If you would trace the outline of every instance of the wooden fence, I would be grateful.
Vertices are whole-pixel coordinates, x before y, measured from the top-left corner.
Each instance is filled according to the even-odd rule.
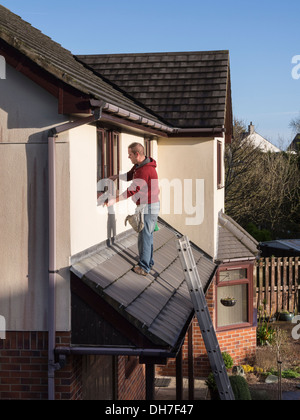
[[[285,311],[292,312],[299,311],[299,301],[300,285],[299,278],[300,264],[299,257],[281,257],[283,258],[274,257],[270,258],[263,258],[258,261],[256,265],[257,275],[256,291],[257,303],[257,308],[265,310],[267,316],[273,315],[281,311]]]

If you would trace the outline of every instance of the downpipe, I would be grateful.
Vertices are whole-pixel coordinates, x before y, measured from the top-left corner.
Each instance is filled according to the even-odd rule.
[[[55,388],[54,384],[55,378],[55,372],[57,368],[55,365],[55,355],[54,353],[56,336],[55,331],[55,323],[56,325],[55,317],[56,311],[55,298],[56,268],[56,191],[56,138],[52,136],[48,138],[48,154],[49,176],[49,278],[48,301],[48,400],[55,400]]]
[[[59,134],[80,126],[95,122],[101,119],[102,115],[102,108],[94,110],[93,116],[84,118],[52,128],[48,134],[48,175],[49,197],[49,267],[48,290],[48,400],[55,400],[55,372],[61,368],[63,364],[55,362],[56,332],[56,300],[55,296],[56,290],[56,277],[58,272],[57,267],[56,253],[57,233],[57,214],[56,209],[57,205],[56,170],[56,140]]]

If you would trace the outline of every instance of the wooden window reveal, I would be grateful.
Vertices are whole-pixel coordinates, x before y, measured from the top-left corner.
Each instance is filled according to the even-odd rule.
[[[223,149],[222,142],[218,141],[217,144],[217,188],[220,189],[223,187],[223,171],[224,167],[223,160]]]

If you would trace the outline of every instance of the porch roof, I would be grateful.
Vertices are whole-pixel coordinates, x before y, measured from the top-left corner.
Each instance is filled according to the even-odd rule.
[[[186,282],[177,251],[176,241],[180,235],[171,228],[161,221],[159,225],[160,230],[154,234],[154,270],[146,277],[139,276],[130,270],[138,261],[137,234],[131,231],[109,247],[105,246],[82,258],[75,257],[71,270],[76,276],[98,296],[100,305],[102,300],[112,308],[120,315],[155,347],[174,349],[180,345],[185,335],[194,312]],[[198,248],[194,246],[193,250],[202,283],[206,291],[214,274],[216,266],[210,257],[206,255]],[[114,319],[109,320],[115,329],[118,329],[118,325],[114,325]]]
[[[221,212],[219,214],[218,248],[217,256],[216,260],[220,262],[226,262],[236,260],[248,260],[255,259],[259,255],[258,242],[236,222],[231,217]]]

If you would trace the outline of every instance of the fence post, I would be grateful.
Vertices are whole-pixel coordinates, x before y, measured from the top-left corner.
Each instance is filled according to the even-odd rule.
[[[279,313],[283,306],[282,283],[282,277],[281,272],[282,272],[281,268],[282,264],[281,259],[279,256],[277,259],[277,300],[278,304],[277,305],[277,310]]]
[[[283,310],[286,311],[288,310],[288,292],[287,279],[287,275],[288,259],[289,258],[285,257],[283,259]]]
[[[283,310],[293,312],[299,310],[300,308],[298,308],[300,295],[299,272],[299,266],[300,264],[299,257],[274,257],[270,258],[262,258],[255,264],[257,276],[256,282],[255,283],[257,303],[257,307],[265,309],[267,317],[274,314]]]
[[[299,261],[299,257],[296,257],[295,260],[295,271],[294,269],[295,277],[295,297],[296,301],[295,304],[295,308],[298,314],[299,308],[299,266],[300,262]]]
[[[269,283],[269,272],[270,260],[269,258],[265,258],[265,296],[266,308],[265,308],[267,316],[270,314],[270,302]]]
[[[277,302],[275,288],[275,272],[276,262],[275,257],[272,257],[271,260],[271,286],[270,290],[271,300],[271,306],[270,315],[274,315],[277,311]]]
[[[263,288],[263,268],[264,262],[263,264],[264,259],[263,258],[259,260],[259,286],[258,303],[258,309],[259,309],[263,306],[262,304],[263,298],[262,300]]]
[[[293,259],[294,261],[293,257],[290,257],[289,260],[288,264],[289,270],[289,308],[289,312],[294,312],[294,306],[295,296],[296,290],[293,290]]]

